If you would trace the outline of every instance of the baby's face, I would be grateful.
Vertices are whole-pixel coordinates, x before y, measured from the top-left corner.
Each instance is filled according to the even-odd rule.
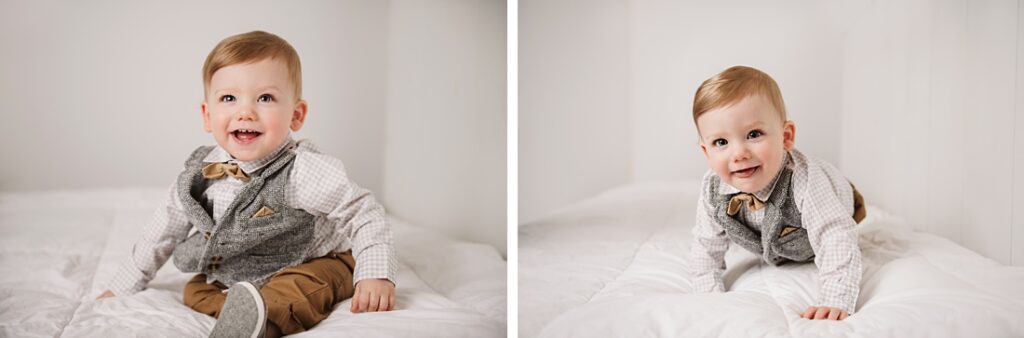
[[[205,131],[212,133],[217,143],[235,158],[242,161],[251,161],[263,158],[279,147],[289,134],[289,130],[296,131],[301,128],[306,114],[306,103],[295,97],[294,86],[290,78],[286,64],[282,60],[266,59],[258,62],[231,65],[217,70],[212,76],[202,109]]]
[[[711,110],[698,117],[697,124],[701,139],[700,146],[708,161],[708,165],[726,183],[744,192],[753,193],[765,188],[772,180],[782,167],[785,152],[792,148],[795,135],[795,125],[789,121],[782,121],[780,114],[767,99],[758,95],[747,97],[735,104]]]

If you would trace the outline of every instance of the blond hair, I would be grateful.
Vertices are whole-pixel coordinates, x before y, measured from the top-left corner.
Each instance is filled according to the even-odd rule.
[[[746,97],[754,95],[761,95],[768,100],[779,113],[783,121],[787,121],[785,108],[781,92],[776,82],[767,74],[755,68],[743,66],[733,66],[704,81],[696,91],[693,104],[693,117],[695,125],[699,116],[713,109],[724,107],[734,104]]]
[[[214,47],[206,59],[203,68],[204,98],[208,90],[213,74],[220,69],[228,66],[261,61],[267,59],[281,59],[287,66],[290,78],[294,85],[296,102],[301,98],[301,66],[298,54],[288,42],[276,35],[262,31],[253,31],[246,33],[235,35],[224,39]]]

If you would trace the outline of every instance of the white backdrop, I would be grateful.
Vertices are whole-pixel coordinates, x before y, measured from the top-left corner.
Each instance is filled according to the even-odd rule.
[[[518,125],[519,221],[527,221],[552,209],[629,181],[631,170],[628,100],[627,42],[626,1],[563,0],[559,1],[526,0],[519,3],[519,106]]]
[[[767,71],[780,83],[790,117],[797,125],[797,144],[803,151],[836,163],[839,158],[839,106],[842,60],[839,44],[840,27],[849,21],[840,11],[801,2],[729,2],[725,4],[662,0],[633,1],[527,0],[520,4],[520,158],[520,221],[529,221],[562,206],[616,185],[636,181],[683,179],[698,179],[708,169],[698,146],[690,108],[695,90],[703,80],[732,65],[745,64]]]
[[[457,0],[436,1],[405,0],[392,1],[389,52],[388,112],[385,166],[385,196],[391,210],[401,216],[439,228],[449,233],[494,245],[505,253],[507,232],[506,195],[506,20],[506,5],[504,1]]]
[[[0,190],[38,190],[169,185],[194,147],[215,142],[202,130],[199,106],[202,99],[201,65],[215,44],[227,36],[257,29],[269,31],[288,40],[299,52],[303,65],[303,90],[310,107],[306,125],[294,137],[312,139],[325,152],[343,160],[352,179],[376,193],[391,213],[417,224],[438,228],[458,238],[491,244],[505,252],[505,36],[505,1],[441,0],[426,6],[415,0],[371,1],[177,1],[91,1],[38,1],[0,1],[0,152]],[[408,128],[429,119],[431,129]],[[456,181],[462,184],[435,184]]]
[[[881,2],[864,9],[861,19],[846,33],[843,88],[842,138],[842,168],[851,177],[865,182],[857,186],[876,203],[904,216],[917,228],[944,236],[1003,263],[1024,266],[1024,3],[1011,0],[968,1],[916,1]]]
[[[696,179],[708,168],[699,150],[691,113],[693,94],[701,81],[730,66],[743,63],[769,72],[780,84],[790,117],[797,125],[797,145],[803,152],[838,165],[872,203],[904,216],[919,229],[940,234],[1006,264],[1024,265],[1024,194],[1024,167],[1024,35],[1024,5],[1012,0],[964,1],[856,1],[838,2],[782,1],[695,2],[660,0],[553,1],[527,0],[520,2],[520,89],[519,220],[528,221],[606,189],[629,182]]]

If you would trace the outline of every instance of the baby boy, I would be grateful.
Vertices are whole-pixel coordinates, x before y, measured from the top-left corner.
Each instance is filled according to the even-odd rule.
[[[787,119],[781,93],[775,81],[768,75],[754,68],[734,66],[701,83],[694,98],[693,115],[700,139],[700,147],[707,159],[710,169],[703,178],[691,251],[694,292],[724,292],[722,275],[726,268],[724,257],[731,241],[761,257],[763,261],[775,265],[791,262],[814,262],[819,270],[820,289],[816,302],[802,313],[802,318],[842,320],[853,313],[857,300],[862,271],[861,253],[857,243],[857,225],[864,217],[863,199],[837,169],[828,163],[808,157],[794,148],[795,124]]]
[[[308,141],[294,141],[290,134],[303,126],[308,107],[301,95],[301,69],[298,54],[288,42],[273,34],[255,31],[225,38],[210,52],[203,67],[204,98],[201,107],[204,129],[212,134],[218,146],[198,147],[185,163],[185,167],[117,275],[100,298],[127,295],[142,291],[169,257],[180,271],[198,273],[185,285],[183,303],[196,311],[218,318],[211,337],[270,337],[305,331],[327,317],[337,303],[352,297],[352,312],[391,310],[394,306],[394,282],[397,269],[391,231],[381,205],[365,190],[348,180],[341,160],[322,154]]]

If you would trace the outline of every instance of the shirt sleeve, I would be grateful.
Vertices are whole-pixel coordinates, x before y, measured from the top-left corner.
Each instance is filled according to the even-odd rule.
[[[851,185],[837,170],[826,163],[808,163],[806,171],[795,171],[794,176],[794,197],[801,211],[801,219],[809,237],[809,241],[816,256],[815,261],[819,271],[820,289],[816,306],[837,307],[853,315],[856,305],[862,273],[862,256],[857,242],[858,236],[855,222],[852,217],[853,209],[853,198]]]
[[[157,208],[142,235],[132,246],[130,255],[121,264],[110,283],[109,288],[116,296],[124,296],[131,295],[143,290],[171,255],[176,245],[186,237],[191,226],[184,212],[178,197],[177,182],[171,186],[165,201]]]
[[[386,279],[394,283],[397,272],[397,264],[391,228],[387,221],[384,208],[369,191],[350,181],[340,160],[332,157],[312,152],[300,152],[297,156],[289,185],[290,199],[293,203],[292,207],[305,210],[318,217],[326,217],[334,226],[336,232],[350,239],[356,264],[353,278],[355,284],[364,279]]]
[[[708,185],[713,173],[709,172],[705,177],[702,184],[701,195],[697,203],[696,222],[692,232],[693,238],[690,251],[691,255],[690,266],[694,293],[725,292],[722,276],[726,268],[724,256],[729,247],[729,241],[723,228],[711,216],[714,210],[708,201]]]

